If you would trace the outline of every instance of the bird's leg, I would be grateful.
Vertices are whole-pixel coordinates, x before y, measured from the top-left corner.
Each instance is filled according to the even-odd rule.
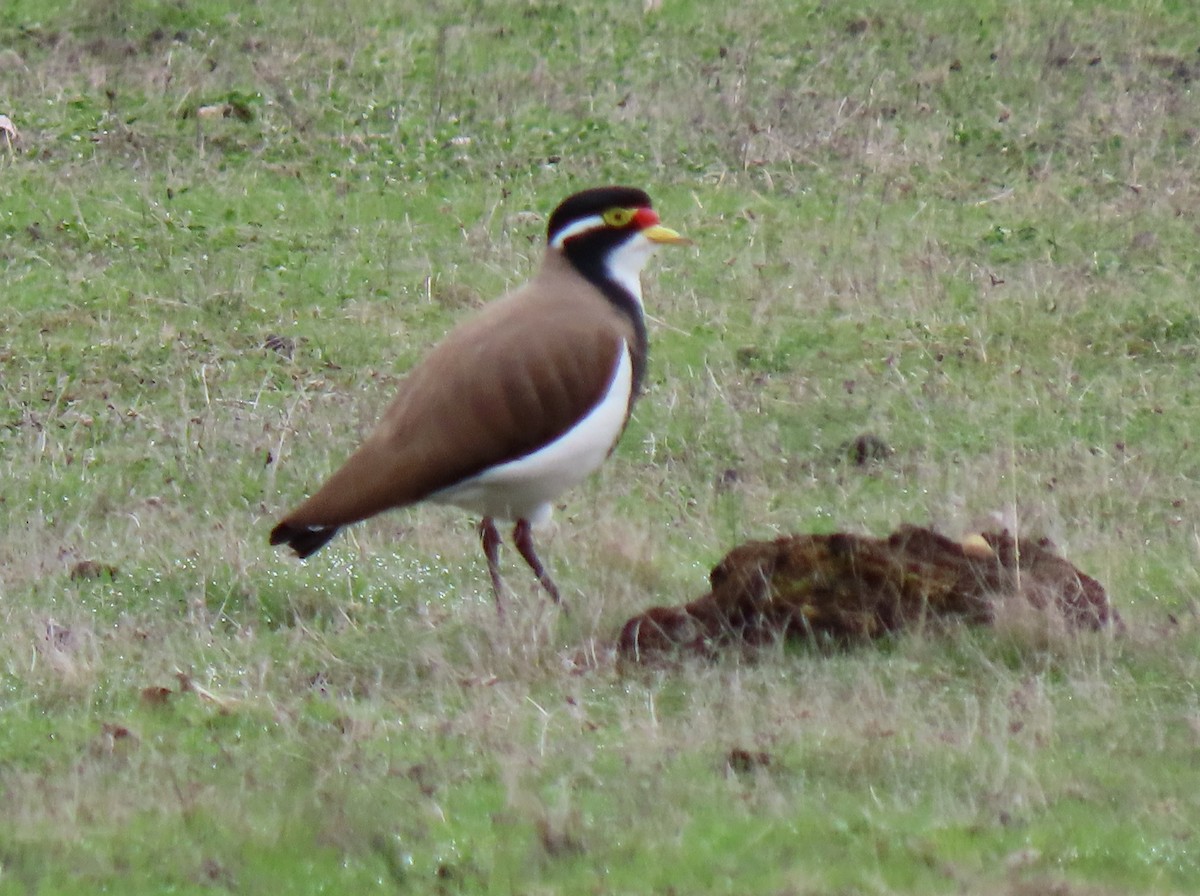
[[[529,522],[523,518],[517,521],[513,532],[514,542],[520,554],[537,577],[539,582],[553,600],[565,613],[568,609],[562,601],[557,587],[550,577],[537,555],[534,546],[532,536],[532,528]]]
[[[498,614],[504,616],[504,606],[503,593],[504,587],[499,568],[499,550],[501,543],[501,537],[492,518],[484,517],[479,524],[479,531],[483,548],[487,559],[489,573],[494,591]]]

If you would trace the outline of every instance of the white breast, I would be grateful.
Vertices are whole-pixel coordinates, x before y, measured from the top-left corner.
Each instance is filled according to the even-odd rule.
[[[534,524],[546,521],[551,513],[553,500],[561,493],[579,483],[601,465],[614,446],[625,424],[632,386],[632,363],[628,346],[622,343],[619,360],[606,393],[585,417],[554,441],[523,457],[498,465],[432,495],[429,500],[455,505],[482,515],[512,521],[524,519]]]

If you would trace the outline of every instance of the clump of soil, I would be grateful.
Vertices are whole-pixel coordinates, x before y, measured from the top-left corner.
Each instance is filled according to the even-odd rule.
[[[711,592],[681,607],[656,607],[629,620],[622,629],[617,648],[625,658],[641,659],[665,652],[690,651],[707,653],[723,646],[766,643],[784,637],[848,643],[868,640],[937,618],[954,617],[978,624],[990,624],[1000,607],[1013,600],[1060,616],[1069,627],[1093,629],[1120,622],[1102,585],[1053,552],[1048,540],[1015,539],[1007,532],[985,532],[957,542],[926,528],[904,525],[886,539],[847,534],[786,536],[772,541],[748,542],[734,549],[711,571]]]

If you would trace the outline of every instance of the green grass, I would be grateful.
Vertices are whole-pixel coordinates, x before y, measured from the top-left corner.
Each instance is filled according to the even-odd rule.
[[[897,0],[861,10],[820,3],[604,3],[336,4],[13,0],[0,6],[0,108],[21,130],[16,146],[0,143],[0,263],[5,309],[0,372],[0,893],[211,892],[1014,894],[1190,893],[1200,888],[1198,533],[1200,486],[1196,209],[1200,208],[1199,14],[1190,3]],[[641,184],[697,248],[664,252],[645,276],[652,343],[648,390],[611,464],[564,500],[542,551],[575,612],[560,617],[506,553],[517,597],[506,621],[497,620],[471,519],[451,510],[420,507],[357,526],[304,566],[265,545],[271,522],[333,468],[371,425],[405,369],[462,316],[534,270],[547,211],[572,189],[604,182]],[[914,634],[845,654],[794,647],[646,670],[616,664],[610,644],[628,615],[702,594],[709,568],[737,542],[791,531],[888,532],[905,521],[956,535],[996,524],[1047,537],[1108,588],[1128,627],[1122,634],[1068,635],[1017,620],[997,630]],[[846,463],[844,443],[867,431],[896,451],[866,470]],[[82,560],[110,566],[98,579],[70,575]]]

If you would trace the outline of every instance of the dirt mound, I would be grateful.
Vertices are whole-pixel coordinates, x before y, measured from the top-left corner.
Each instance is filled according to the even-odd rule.
[[[959,617],[982,625],[992,621],[1001,602],[1020,600],[1035,608],[1058,613],[1069,626],[1094,629],[1118,621],[1102,585],[1053,552],[1049,542],[1015,539],[1006,532],[975,534],[958,543],[926,528],[904,525],[885,540],[849,534],[787,536],[768,542],[748,542],[734,549],[711,571],[711,592],[681,607],[656,607],[629,620],[622,629],[617,648],[627,658],[639,659],[666,651],[708,652],[723,645],[765,643],[785,636],[840,642],[863,641],[938,617]]]

